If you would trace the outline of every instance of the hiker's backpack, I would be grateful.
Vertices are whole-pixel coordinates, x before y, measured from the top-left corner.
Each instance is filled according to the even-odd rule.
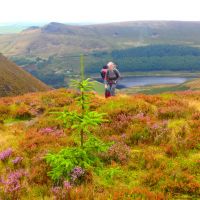
[[[101,76],[103,80],[105,80],[107,71],[107,69],[102,69],[101,72]]]

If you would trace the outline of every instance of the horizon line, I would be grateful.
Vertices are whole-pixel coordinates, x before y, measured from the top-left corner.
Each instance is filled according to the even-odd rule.
[[[27,24],[45,24],[54,23],[71,24],[106,24],[115,23],[132,22],[164,22],[200,22],[200,20],[187,20],[169,19],[154,19],[156,20],[152,19],[151,20],[145,19],[147,20],[128,20],[110,21],[83,21],[71,22],[55,20],[43,21],[20,21],[4,22],[0,22],[0,26],[8,25]]]

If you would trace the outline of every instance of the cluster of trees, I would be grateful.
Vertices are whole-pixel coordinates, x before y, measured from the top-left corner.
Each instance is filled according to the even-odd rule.
[[[101,58],[105,57],[112,60],[118,64],[121,71],[127,72],[142,71],[154,71],[161,70],[168,71],[166,70],[177,71],[185,70],[188,71],[195,71],[200,70],[200,49],[192,47],[177,45],[149,45],[151,46],[146,46],[121,50],[115,50],[110,53],[105,54],[105,52],[99,53],[94,54],[94,57],[98,60]],[[87,71],[89,73],[93,73],[99,71],[99,66],[103,65],[98,61],[97,63],[93,63],[92,66],[88,66]]]

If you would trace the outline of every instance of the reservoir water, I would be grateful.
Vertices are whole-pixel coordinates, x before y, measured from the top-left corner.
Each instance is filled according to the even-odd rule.
[[[122,77],[120,81],[119,79],[118,86],[118,88],[126,88],[136,86],[142,86],[155,85],[176,84],[180,84],[185,82],[194,78],[195,77],[182,77],[164,76],[130,76],[128,77]],[[99,78],[98,81],[100,81]]]

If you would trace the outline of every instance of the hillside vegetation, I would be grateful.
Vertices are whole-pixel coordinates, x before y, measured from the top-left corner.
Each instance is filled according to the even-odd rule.
[[[46,85],[18,66],[10,61],[5,57],[1,54],[0,55],[0,97],[5,96],[9,96],[18,95],[30,92],[45,91],[49,90],[50,88]]]
[[[121,50],[114,50],[110,52],[105,51],[101,52],[96,52],[89,54],[85,56],[86,71],[88,75],[93,76],[92,74],[97,73],[99,74],[101,67],[110,60],[113,60],[116,64],[117,62],[120,72],[134,75],[138,72],[158,72],[163,73],[166,71],[171,71],[171,76],[175,72],[196,72],[200,70],[200,52],[199,48],[192,47],[180,45],[168,45],[152,45],[141,47],[132,48]],[[19,65],[23,67],[35,76],[46,83],[55,87],[60,87],[64,86],[68,83],[70,78],[75,77],[79,72],[79,56],[64,56],[60,57],[55,55],[48,58],[49,59],[22,57],[12,57],[12,60]]]
[[[105,121],[95,128],[89,128],[90,134],[83,139],[89,138],[91,134],[98,139],[92,139],[95,144],[91,160],[83,150],[79,149],[78,136],[75,128],[70,125],[70,121],[63,121],[64,117],[57,119],[55,112],[67,110],[80,112],[80,106],[75,102],[80,93],[73,90],[60,89],[52,91],[31,94],[15,97],[0,98],[0,115],[1,119],[0,132],[0,171],[1,175],[0,194],[2,199],[20,199],[24,200],[55,199],[96,199],[102,200],[111,199],[115,200],[142,199],[198,199],[200,195],[200,175],[199,171],[200,163],[200,93],[191,91],[156,95],[136,95],[132,96],[124,95],[106,99],[101,96],[91,93],[91,99],[90,110],[108,114],[104,116]],[[64,164],[67,169],[71,167],[67,163],[70,149],[72,154],[73,148],[77,151],[76,157],[71,158],[77,165],[69,174],[68,180],[53,181],[51,178],[53,173],[51,167],[44,159],[47,153],[60,155],[60,160],[57,164],[58,168],[52,168],[56,171]],[[83,158],[78,160],[80,152]],[[91,145],[90,140],[84,145]],[[81,167],[77,163],[82,163]]]

